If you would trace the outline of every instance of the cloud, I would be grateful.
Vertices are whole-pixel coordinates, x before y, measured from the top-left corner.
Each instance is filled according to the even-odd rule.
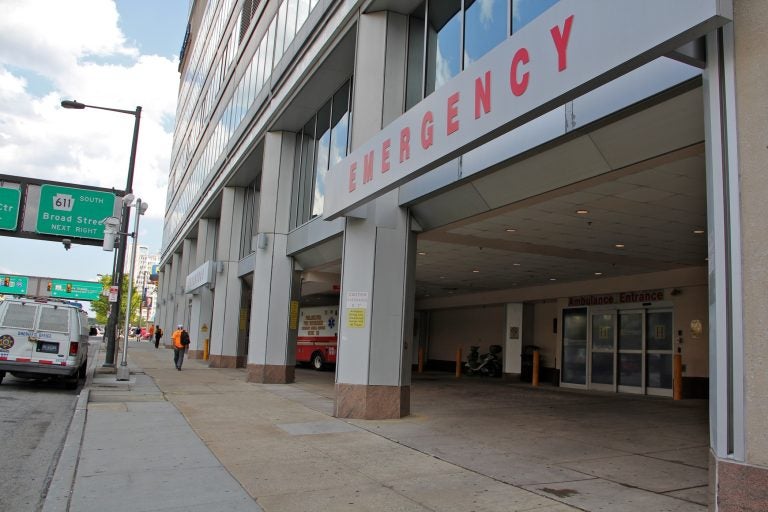
[[[61,99],[73,99],[89,104],[133,111],[137,105],[143,106],[133,188],[135,193],[151,205],[146,216],[160,218],[164,215],[165,195],[173,133],[163,130],[175,114],[179,78],[177,61],[153,55],[143,55],[128,43],[118,24],[118,13],[113,0],[1,0],[3,14],[0,18],[0,173],[93,186],[121,189],[125,188],[135,116],[93,109],[67,110],[60,107]]]

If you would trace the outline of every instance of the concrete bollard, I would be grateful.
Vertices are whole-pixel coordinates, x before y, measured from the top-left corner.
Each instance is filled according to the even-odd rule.
[[[210,339],[206,338],[203,343],[203,360],[208,360],[209,358],[209,340]]]

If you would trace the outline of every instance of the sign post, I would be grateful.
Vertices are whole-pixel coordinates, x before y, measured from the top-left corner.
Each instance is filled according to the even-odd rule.
[[[37,233],[62,236],[102,240],[104,236],[104,226],[102,222],[105,218],[113,216],[115,201],[114,193],[45,184],[40,186],[40,200],[36,228]]]

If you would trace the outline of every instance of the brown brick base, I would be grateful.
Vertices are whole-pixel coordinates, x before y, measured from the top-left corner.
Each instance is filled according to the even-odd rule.
[[[250,382],[268,384],[282,384],[293,383],[295,380],[295,366],[291,365],[269,365],[247,364],[247,376],[246,381]]]
[[[190,359],[203,359],[203,351],[201,350],[188,350],[187,353],[187,357]]]
[[[209,355],[209,367],[214,368],[244,368],[246,365],[246,356],[211,355]]]
[[[343,384],[337,383],[335,387],[335,416],[340,418],[361,419],[396,419],[410,415],[410,386],[387,386]]]
[[[768,510],[768,468],[718,459],[710,452],[710,510],[718,510],[718,512],[758,512]],[[714,505],[713,500],[717,500],[717,509]]]

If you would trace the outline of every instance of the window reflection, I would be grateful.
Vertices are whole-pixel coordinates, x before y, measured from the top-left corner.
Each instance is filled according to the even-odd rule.
[[[555,4],[559,0],[512,0],[512,31],[513,33],[529,23],[538,16]]]
[[[427,14],[427,55],[426,88],[425,94],[427,95],[439,88],[451,78],[459,73],[461,69],[461,18],[460,14],[461,6],[460,0],[429,0]]]
[[[331,105],[329,101],[318,113],[317,118],[317,146],[314,184],[312,202],[312,216],[321,215],[323,210],[325,178],[328,168],[330,145],[330,131]]]
[[[465,68],[499,44],[506,38],[507,32],[506,20],[507,0],[465,0],[465,36],[464,64]]]

